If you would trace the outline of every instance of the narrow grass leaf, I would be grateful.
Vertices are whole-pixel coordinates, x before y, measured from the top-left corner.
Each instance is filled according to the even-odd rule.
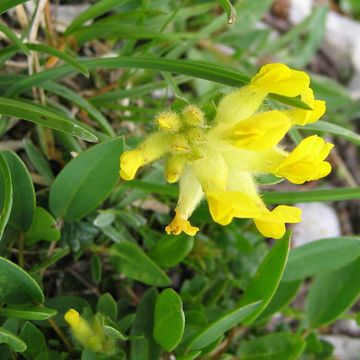
[[[8,26],[4,25],[1,21],[0,23],[0,32],[3,32],[8,38],[10,40],[24,53],[27,55],[31,54],[30,53],[28,48],[27,47]]]
[[[98,140],[96,136],[86,129],[79,123],[62,115],[58,112],[56,112],[47,107],[39,105],[31,104],[26,101],[11,99],[0,97],[0,114],[7,115],[22,119],[72,135],[83,139],[90,142],[97,142]]]
[[[216,340],[220,337],[226,332],[244,320],[248,316],[255,312],[259,307],[261,305],[261,301],[260,301],[243,306],[241,306],[234,310],[224,315],[203,330],[199,332],[189,345],[189,350],[195,350],[202,349]]]
[[[251,280],[244,293],[240,303],[241,307],[247,304],[262,300],[261,305],[249,316],[243,321],[247,325],[251,324],[260,314],[270,302],[276,291],[281,279],[285,266],[287,260],[290,247],[290,232],[287,232],[282,239],[278,240],[265,257],[259,266],[254,277]]]

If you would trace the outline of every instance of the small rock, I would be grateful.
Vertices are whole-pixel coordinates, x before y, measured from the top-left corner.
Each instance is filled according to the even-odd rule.
[[[321,336],[321,338],[331,343],[334,347],[334,351],[333,353],[334,357],[340,360],[359,360],[360,348],[360,339],[339,335],[327,335],[325,336]]]
[[[296,206],[302,209],[302,222],[298,223],[293,226],[293,242],[294,246],[298,246],[303,245],[312,241],[330,237],[336,237],[341,235],[340,223],[336,212],[330,205],[318,202],[311,203],[297,204]]]

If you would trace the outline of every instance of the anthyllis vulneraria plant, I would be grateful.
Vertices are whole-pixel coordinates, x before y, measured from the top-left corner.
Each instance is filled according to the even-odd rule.
[[[66,321],[69,325],[72,333],[75,339],[83,346],[90,349],[95,352],[99,352],[109,354],[114,351],[114,343],[112,339],[107,336],[102,325],[102,318],[101,314],[96,314],[93,318],[91,322],[88,321],[82,317],[80,315],[75,309],[69,309],[66,313],[64,317]]]
[[[165,172],[167,181],[171,183],[180,182],[180,193],[174,219],[166,228],[167,232],[177,235],[183,232],[194,236],[199,229],[191,225],[188,219],[205,194],[207,199],[211,216],[215,222],[224,225],[230,224],[233,218],[252,218],[259,231],[266,237],[281,238],[285,231],[285,223],[296,223],[301,221],[301,211],[298,207],[279,205],[272,210],[268,210],[258,193],[255,177],[262,174],[271,174],[297,184],[319,179],[329,174],[332,166],[325,160],[333,146],[316,135],[307,137],[290,153],[278,145],[292,125],[305,125],[317,121],[325,112],[325,102],[314,99],[309,77],[305,72],[291,69],[285,65],[276,63],[266,65],[251,79],[250,84],[223,97],[217,108],[217,113],[211,124],[207,122],[202,111],[197,106],[189,105],[180,114],[173,112],[162,112],[155,118],[159,130],[150,135],[134,150],[123,152],[120,161],[120,176],[126,180],[132,180],[139,168],[162,157],[166,158]],[[312,110],[297,109],[259,111],[263,101],[269,93],[292,97],[299,96]]]

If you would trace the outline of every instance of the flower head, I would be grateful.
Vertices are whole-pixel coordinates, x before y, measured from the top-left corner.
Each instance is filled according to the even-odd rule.
[[[253,218],[257,228],[266,237],[281,238],[285,231],[285,223],[295,223],[301,221],[301,210],[295,207],[280,205],[271,211],[267,209],[258,192],[255,177],[262,174],[270,174],[287,179],[296,184],[325,177],[331,170],[331,166],[325,159],[333,146],[317,136],[311,136],[305,139],[290,153],[278,145],[292,125],[304,125],[318,120],[325,111],[325,102],[314,99],[313,91],[309,88],[310,78],[305,72],[293,70],[282,64],[269,64],[262,67],[258,74],[253,77],[248,85],[223,97],[218,105],[215,117],[210,123],[198,107],[191,105],[185,107],[181,113],[169,112],[159,114],[156,118],[158,131],[149,136],[134,150],[125,152],[120,158],[120,176],[127,181],[133,179],[139,168],[161,157],[165,157],[165,174],[167,181],[171,183],[179,181],[180,193],[174,219],[166,228],[167,232],[177,235],[183,232],[193,236],[199,229],[191,225],[188,219],[203,197],[207,198],[210,213],[214,221],[226,226],[235,218]],[[270,93],[291,97],[298,96],[313,109],[310,110],[295,109],[260,111],[259,109],[265,98]]]
[[[82,345],[96,352],[105,352],[110,353],[113,349],[113,344],[112,340],[108,338],[103,329],[100,320],[99,314],[95,315],[92,321],[90,322],[81,317],[79,313],[74,309],[69,309],[66,313],[64,317],[65,320],[69,325],[76,340]]]

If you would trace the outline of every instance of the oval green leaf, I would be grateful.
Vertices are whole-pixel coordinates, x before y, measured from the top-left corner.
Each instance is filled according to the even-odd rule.
[[[171,281],[165,273],[159,268],[157,264],[150,259],[139,246],[133,243],[125,242],[113,245],[111,249],[111,261],[115,269],[128,277],[149,285],[158,286],[167,286],[171,284]]]
[[[13,200],[11,214],[8,223],[24,232],[28,231],[33,221],[35,212],[35,190],[29,173],[25,165],[18,155],[11,151],[4,151],[3,154],[6,160],[10,170],[12,180],[13,194]],[[5,191],[4,187],[0,187],[0,204],[1,200],[4,196]]]
[[[35,211],[35,215],[34,220],[30,228],[25,237],[25,242],[29,245],[33,244],[41,240],[52,241],[56,241],[60,239],[60,231],[57,226],[55,219],[44,209],[38,206]]]
[[[307,277],[313,276],[318,274],[336,270],[354,261],[360,254],[360,237],[338,237],[336,238],[331,238],[318,240],[293,249],[290,252],[288,260],[283,277],[282,281],[291,281],[303,279]]]
[[[211,324],[199,333],[191,342],[189,346],[189,350],[195,350],[202,349],[216,340],[226,332],[244,320],[248,316],[255,312],[259,307],[261,305],[261,301],[255,303],[249,304],[245,306],[242,306],[226,314]]]
[[[78,137],[90,142],[97,142],[98,140],[96,136],[89,131],[78,122],[67,117],[56,111],[44,106],[31,103],[22,100],[18,100],[0,97],[0,114],[7,115],[22,119],[69,134],[73,136]]]
[[[255,275],[251,280],[239,304],[242,306],[261,300],[263,301],[260,306],[249,316],[242,323],[249,324],[251,323],[256,319],[269,303],[274,295],[278,286],[284,270],[290,247],[290,232],[287,232],[282,239],[278,240],[266,256],[259,266]]]
[[[248,341],[242,342],[237,352],[237,356],[242,360],[266,359],[287,360],[294,360],[299,358],[305,347],[305,342],[300,335],[294,334],[287,332],[282,332],[280,333],[275,333],[259,337]]]
[[[45,320],[54,316],[57,314],[57,310],[44,307],[36,307],[32,305],[26,304],[21,304],[17,305],[11,305],[4,307],[0,309],[0,315],[2,316],[18,318],[25,320]]]
[[[185,324],[185,318],[183,310],[181,297],[172,289],[166,289],[158,296],[155,307],[154,328],[153,332],[154,338],[158,344],[160,344],[165,350],[169,352],[176,348],[183,336]]]
[[[4,230],[7,224],[10,217],[12,207],[13,199],[13,192],[11,175],[9,167],[4,155],[0,152],[0,169],[1,173],[0,180],[0,189],[3,189],[2,195],[2,202],[0,220],[0,240],[1,240]]]
[[[360,292],[360,283],[359,279],[360,269],[360,257],[353,262],[342,268],[332,272],[322,274],[316,277],[314,282],[310,288],[306,305],[307,317],[309,322],[312,327],[328,324],[334,321],[348,309],[349,309],[359,296]]]
[[[9,331],[2,327],[0,327],[0,344],[7,344],[13,351],[18,352],[24,352],[27,348],[26,343],[23,341],[18,337]]]
[[[156,243],[149,253],[150,258],[151,258],[160,266],[166,268],[172,267],[180,263],[188,254],[192,250],[194,243],[194,238],[186,235],[173,236],[175,235],[165,235]]]
[[[25,303],[30,301],[34,301],[38,303],[44,303],[44,295],[39,285],[33,278],[17,265],[2,257],[0,257],[0,302],[8,304],[16,304]]]
[[[123,139],[119,138],[96,145],[85,151],[68,163],[58,176],[52,185],[50,193],[50,208],[53,214],[70,221],[79,219],[86,215],[93,210],[106,199],[115,185],[119,177],[118,173],[119,169],[119,157],[123,150]]]

